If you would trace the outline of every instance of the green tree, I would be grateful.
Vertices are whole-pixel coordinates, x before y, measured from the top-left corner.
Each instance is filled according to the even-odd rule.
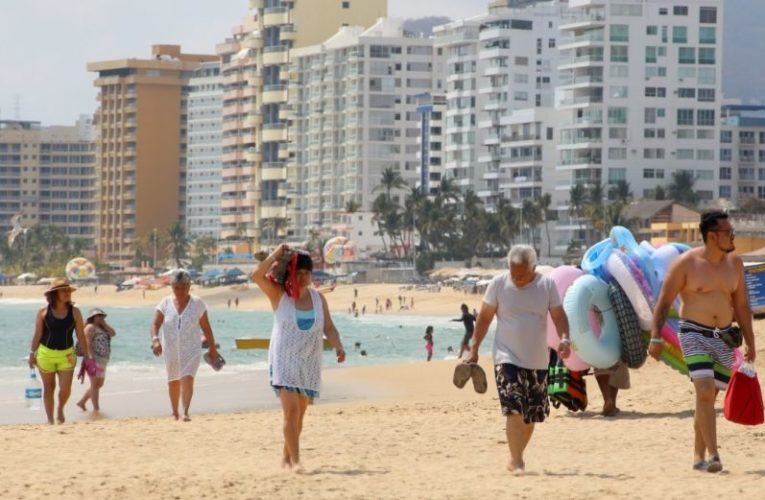
[[[552,214],[549,208],[551,204],[551,197],[550,193],[544,193],[537,201],[537,203],[542,219],[545,229],[547,244],[547,254],[549,258],[551,255],[551,241],[549,229],[549,221],[552,220]]]
[[[350,200],[346,202],[345,207],[344,209],[346,213],[351,214],[359,211],[361,207],[360,203],[359,203],[355,200]]]
[[[695,190],[694,190],[695,178],[691,170],[679,170],[673,174],[673,179],[669,187],[669,197],[676,202],[694,206],[698,203],[699,197]]]
[[[216,239],[210,236],[200,236],[193,241],[192,266],[196,269],[201,269],[204,264],[210,261],[211,258],[217,250],[217,243]]]
[[[168,242],[167,246],[169,251],[176,263],[176,267],[181,268],[182,264],[181,260],[187,257],[189,247],[190,243],[184,227],[180,221],[176,221],[167,231],[168,237]]]
[[[654,199],[657,200],[665,200],[666,198],[666,191],[664,187],[662,186],[657,186],[654,193]]]

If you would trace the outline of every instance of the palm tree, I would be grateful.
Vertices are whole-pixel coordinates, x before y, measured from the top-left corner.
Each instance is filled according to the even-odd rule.
[[[393,190],[406,188],[407,184],[401,176],[399,172],[392,167],[388,167],[382,172],[380,184],[372,190],[374,191],[385,190],[386,198],[390,203],[391,197],[391,193]]]
[[[380,193],[375,199],[372,204],[372,210],[373,214],[372,221],[377,224],[378,230],[375,234],[379,235],[381,238],[384,253],[387,254],[388,250],[387,244],[385,238],[385,222],[390,203],[388,198],[385,193]]]
[[[584,212],[591,220],[593,229],[597,239],[601,238],[604,232],[606,223],[605,217],[604,192],[604,187],[598,182],[591,186],[588,195],[588,202],[585,208]]]
[[[551,255],[551,243],[549,229],[549,223],[550,217],[549,208],[551,204],[551,197],[550,193],[544,193],[537,201],[538,208],[542,217],[542,221],[545,227],[546,238],[547,240],[548,257],[552,256]]]
[[[483,202],[473,190],[468,190],[464,195],[462,211],[461,225],[462,247],[466,253],[465,257],[471,258],[476,255],[479,246],[484,238],[483,234],[485,223],[483,215],[485,213],[482,208]]]
[[[673,174],[673,180],[669,187],[669,192],[670,198],[677,202],[694,206],[699,202],[699,197],[693,188],[695,182],[695,178],[692,171],[684,170],[679,170]]]
[[[586,188],[580,182],[570,188],[569,199],[569,215],[574,217],[579,220],[581,231],[581,219],[583,215],[584,208],[587,201],[587,195]]]
[[[345,207],[345,211],[346,213],[351,214],[359,211],[361,207],[361,204],[354,200],[350,200],[346,202]]]
[[[662,186],[657,186],[657,187],[654,194],[654,199],[657,200],[665,200],[666,198],[666,191],[664,187]]]
[[[625,180],[619,180],[616,184],[612,191],[613,196],[615,200],[620,201],[625,204],[627,204],[633,199],[633,194],[630,190],[629,182]]]
[[[523,201],[522,208],[522,218],[524,225],[528,228],[528,232],[531,234],[530,243],[539,254],[539,252],[536,246],[536,237],[535,235],[537,226],[542,222],[543,218],[540,210],[535,201],[529,200],[528,199]],[[520,231],[524,231],[522,227]]]
[[[186,234],[184,226],[180,221],[176,221],[168,230],[168,235],[169,239],[168,244],[168,249],[175,260],[177,268],[182,268],[181,258],[182,259],[186,257],[189,246],[189,240]]]
[[[517,214],[517,210],[508,202],[506,198],[500,198],[497,204],[497,213],[499,220],[499,232],[503,247],[509,248],[511,242],[519,232],[519,220]]]

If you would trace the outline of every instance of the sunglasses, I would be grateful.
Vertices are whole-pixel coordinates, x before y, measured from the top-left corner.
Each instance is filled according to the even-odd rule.
[[[733,229],[722,229],[720,230],[711,230],[711,232],[720,233],[728,233],[731,237],[735,236],[735,230]]]

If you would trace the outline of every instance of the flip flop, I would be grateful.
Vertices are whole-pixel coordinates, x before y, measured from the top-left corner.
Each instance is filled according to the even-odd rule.
[[[218,354],[217,358],[213,360],[210,356],[209,353],[205,353],[203,357],[204,361],[209,365],[216,371],[220,371],[221,369],[226,363],[225,359],[219,354]]]
[[[465,386],[467,382],[471,377],[471,364],[465,363],[459,363],[455,368],[453,378],[453,382],[456,387],[461,389]]]
[[[713,456],[707,463],[706,471],[712,473],[716,473],[722,471],[723,467],[720,458],[717,456]]]
[[[706,471],[708,466],[706,461],[702,460],[693,464],[692,469],[696,471]]]
[[[470,363],[471,373],[471,377],[473,381],[473,386],[475,391],[480,394],[486,393],[488,387],[486,375],[484,370],[476,363]]]

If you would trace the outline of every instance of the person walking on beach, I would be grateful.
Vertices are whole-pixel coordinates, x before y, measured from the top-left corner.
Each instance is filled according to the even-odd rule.
[[[155,356],[164,356],[168,380],[168,389],[173,418],[179,421],[179,399],[183,399],[184,421],[190,421],[189,411],[194,389],[194,381],[200,362],[202,351],[200,343],[200,331],[204,336],[208,345],[208,352],[210,359],[217,359],[218,355],[213,332],[209,322],[206,305],[201,299],[190,294],[191,278],[187,271],[180,270],[174,273],[171,279],[172,294],[164,298],[156,307],[154,318],[150,330],[152,350]]]
[[[280,400],[284,416],[283,431],[285,440],[282,455],[282,466],[301,472],[299,440],[307,407],[319,394],[321,387],[321,368],[323,356],[323,335],[327,338],[335,349],[338,364],[344,362],[346,355],[337,330],[331,318],[326,298],[311,287],[313,263],[309,254],[289,249],[286,244],[281,244],[256,268],[251,277],[269,299],[275,316],[268,354],[270,383]],[[267,275],[273,264],[284,257],[289,259],[283,284],[274,283]],[[289,251],[289,257],[284,256]]]
[[[604,401],[604,403],[601,414],[606,417],[612,417],[617,415],[620,411],[617,405],[617,396],[620,389],[625,390],[630,388],[630,377],[629,370],[626,364],[620,360],[617,364],[610,368],[606,369],[602,369],[594,368],[593,371]]]
[[[39,310],[36,316],[35,327],[28,362],[30,369],[37,367],[41,376],[43,388],[43,400],[47,418],[49,424],[54,424],[54,394],[58,380],[58,406],[55,419],[62,425],[65,421],[64,408],[70,396],[76,361],[73,334],[75,334],[85,356],[84,362],[90,363],[92,359],[92,352],[84,333],[82,316],[78,308],[73,305],[71,294],[76,290],[66,279],[56,279],[44,293],[48,304]]]
[[[433,335],[434,330],[433,326],[427,326],[425,334],[423,338],[426,342],[427,362],[431,361],[433,353],[434,346]]]
[[[111,340],[116,334],[115,330],[106,322],[106,313],[102,310],[98,308],[94,308],[88,314],[84,331],[85,336],[94,356],[95,366],[95,374],[89,376],[90,382],[90,386],[77,404],[83,411],[87,410],[87,402],[90,398],[93,404],[93,409],[97,414],[100,410],[100,405],[99,398],[100,390],[105,381],[106,368],[110,358],[111,348]]]
[[[473,335],[476,318],[476,314],[470,314],[467,305],[463,303],[461,306],[462,317],[454,319],[450,321],[462,322],[465,328],[465,332],[462,341],[458,358],[462,358],[463,353],[469,351],[470,341]]]
[[[506,419],[506,433],[510,454],[509,471],[517,476],[525,472],[523,453],[530,440],[536,423],[543,422],[549,413],[549,402],[547,394],[547,384],[549,356],[546,338],[546,317],[549,312],[560,338],[558,353],[564,359],[570,355],[570,346],[568,322],[555,285],[551,279],[536,272],[537,255],[533,247],[526,245],[514,245],[508,255],[509,271],[495,277],[490,282],[484,296],[467,362],[476,363],[480,346],[494,317],[498,317],[493,348],[495,375],[502,412]]]
[[[723,339],[739,332],[731,323],[736,318],[746,344],[744,360],[754,364],[756,355],[751,312],[749,307],[742,260],[733,253],[735,232],[725,212],[714,210],[701,214],[700,229],[704,245],[681,254],[669,268],[655,306],[648,354],[658,360],[663,349],[663,341],[660,333],[675,298],[679,294],[682,300],[678,338],[695,389],[694,446],[694,458],[693,469],[719,473],[723,468],[718,449],[716,427],[715,400],[718,392],[727,388],[734,359],[733,348]]]

